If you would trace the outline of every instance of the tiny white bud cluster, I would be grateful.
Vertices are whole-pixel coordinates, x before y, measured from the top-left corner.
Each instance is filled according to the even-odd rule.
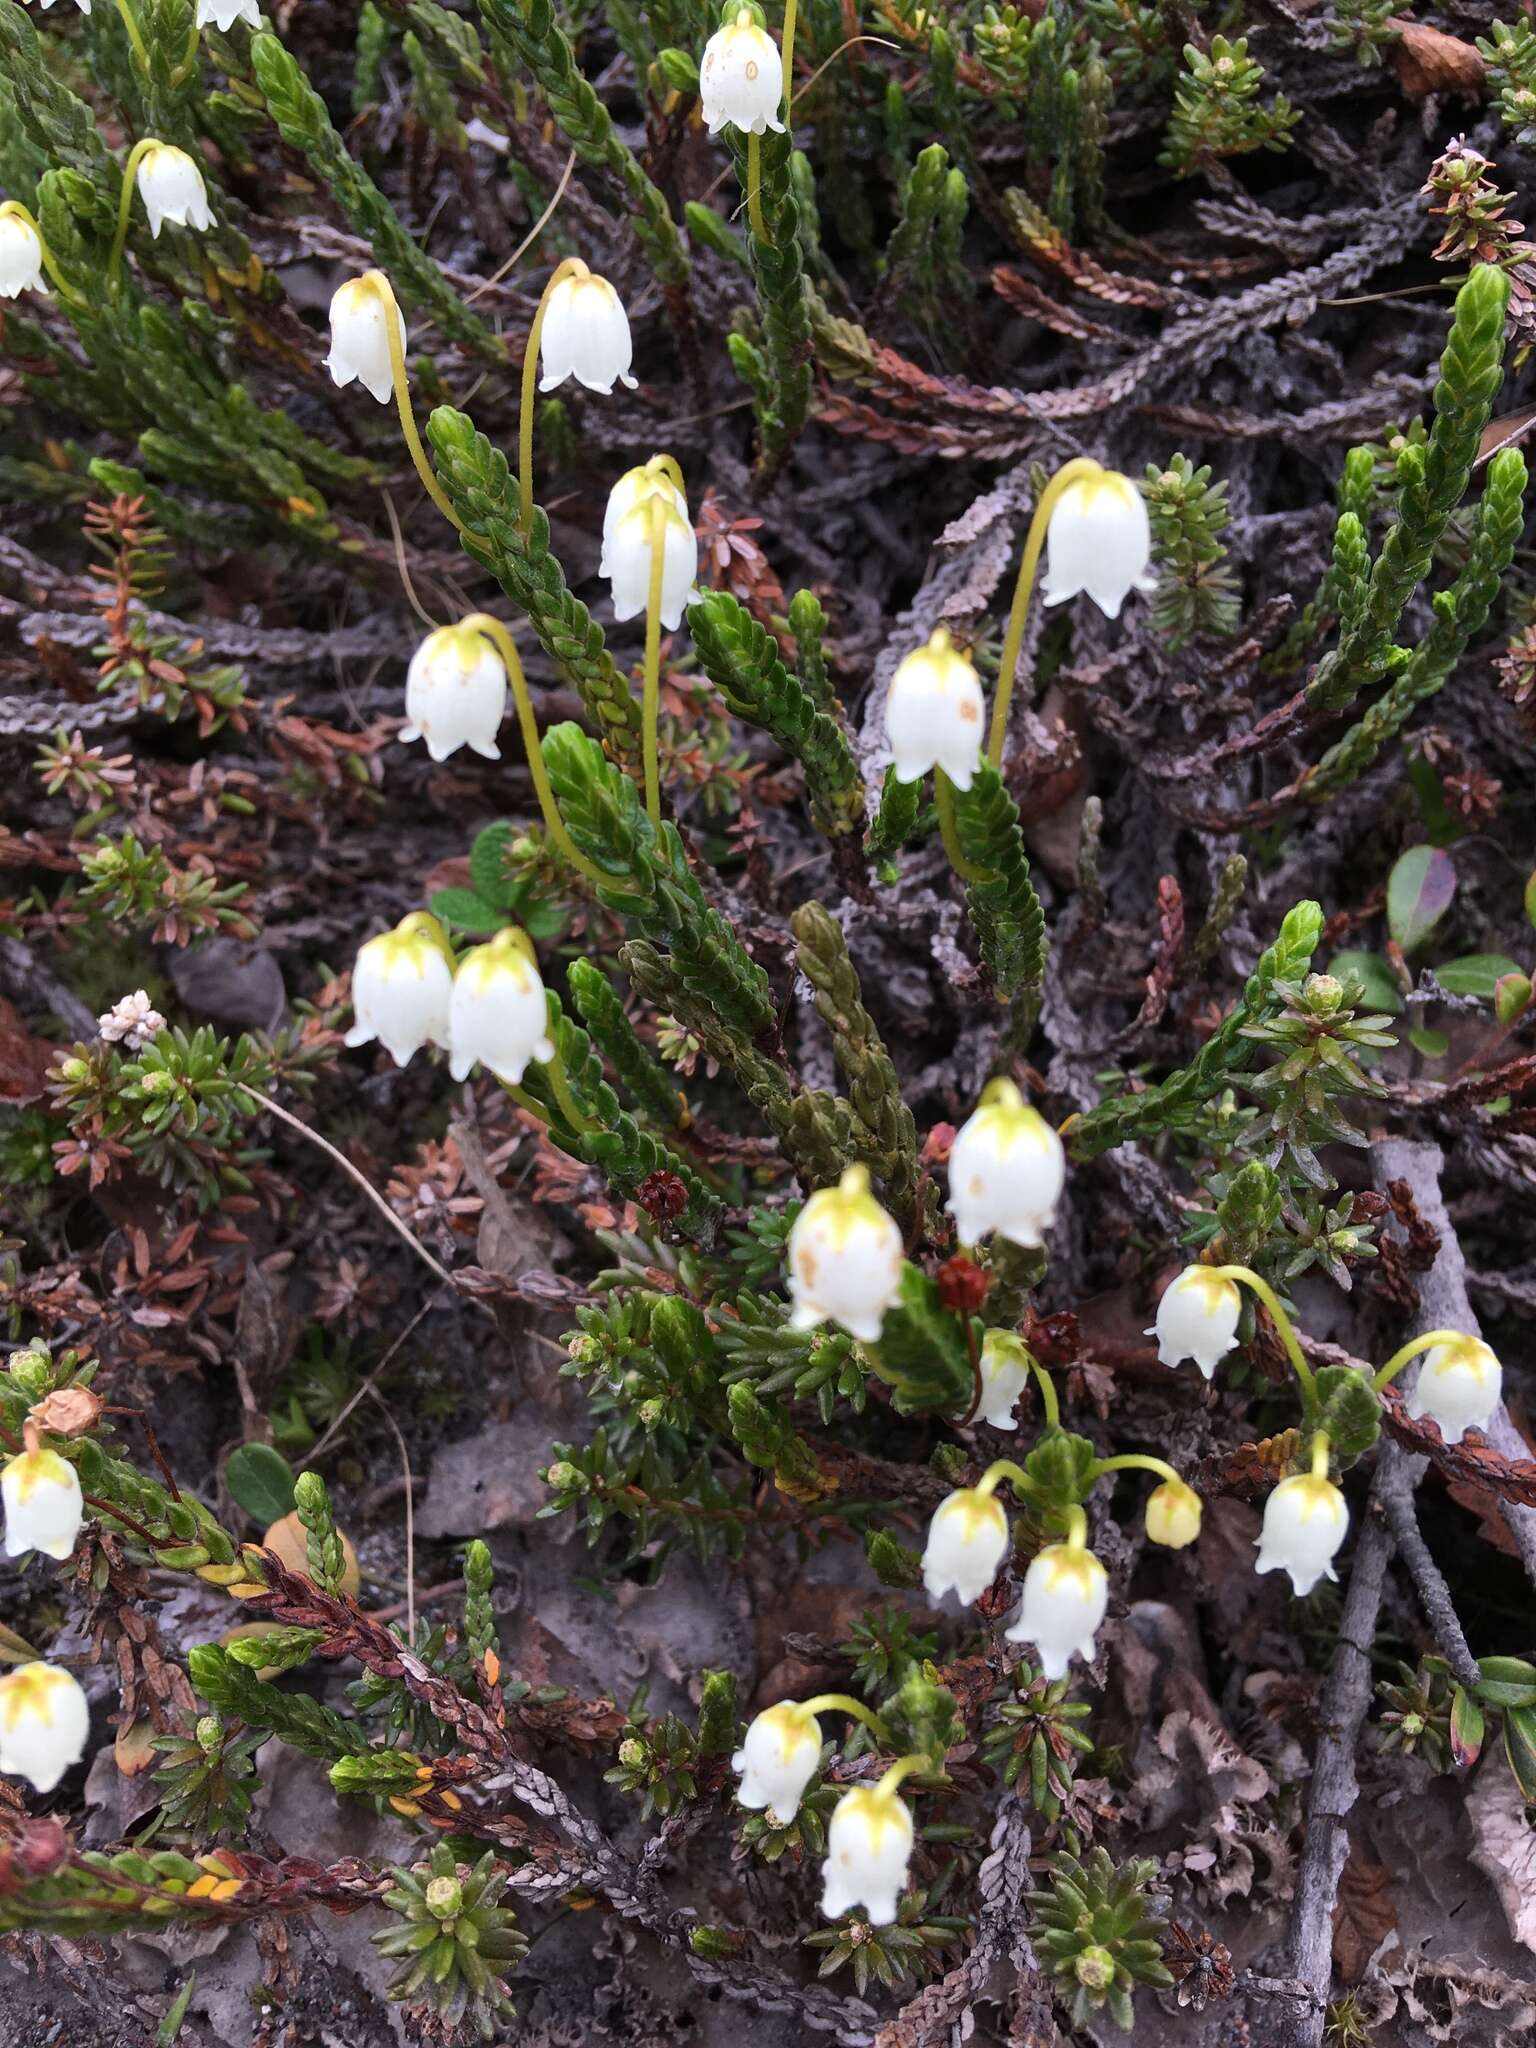
[[[100,1036],[104,1042],[123,1045],[131,1052],[139,1052],[166,1028],[166,1020],[152,1005],[146,991],[140,989],[118,1000],[109,1011],[97,1019]]]

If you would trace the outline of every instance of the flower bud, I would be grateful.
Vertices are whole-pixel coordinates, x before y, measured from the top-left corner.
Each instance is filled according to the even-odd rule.
[[[1255,1569],[1259,1574],[1283,1568],[1290,1575],[1296,1595],[1305,1597],[1322,1577],[1336,1579],[1332,1564],[1348,1530],[1348,1510],[1340,1489],[1326,1478],[1299,1474],[1282,1481],[1269,1496],[1264,1513]]]
[[[459,625],[435,629],[420,643],[408,666],[405,705],[408,722],[399,735],[404,742],[424,739],[431,760],[441,762],[465,745],[483,758],[494,760],[501,758],[496,736],[506,707],[508,680],[504,663],[489,637],[472,627]]]
[[[899,1297],[905,1247],[899,1226],[870,1193],[867,1168],[853,1165],[844,1173],[837,1188],[820,1190],[809,1199],[790,1232],[787,1248],[790,1292],[795,1303],[789,1326],[802,1331],[830,1318],[860,1341],[878,1341],[885,1313]]]
[[[1179,1274],[1164,1291],[1159,1302],[1154,1325],[1143,1334],[1157,1336],[1159,1362],[1174,1368],[1188,1357],[1195,1362],[1207,1380],[1212,1379],[1217,1365],[1234,1348],[1242,1304],[1238,1285],[1205,1266],[1191,1265]]]
[[[1169,1480],[1159,1485],[1149,1496],[1146,1509],[1146,1534],[1152,1542],[1171,1549],[1182,1549],[1197,1538],[1201,1529],[1202,1504],[1199,1496],[1183,1481]]]
[[[259,30],[261,24],[258,0],[197,0],[196,26],[200,28],[211,26],[226,33],[237,19],[242,19],[253,29]]]
[[[1014,1409],[1030,1377],[1027,1348],[1014,1332],[994,1329],[987,1331],[983,1340],[980,1359],[982,1389],[978,1418],[995,1428],[1010,1431],[1017,1427]]]
[[[25,1777],[39,1794],[52,1791],[64,1775],[83,1756],[89,1732],[89,1709],[83,1689],[69,1671],[41,1662],[31,1662],[0,1677],[0,1772]]]
[[[732,22],[721,27],[709,38],[699,70],[699,92],[703,116],[711,136],[728,124],[745,133],[784,132],[779,113],[783,97],[783,63],[779,48],[747,7],[741,7]]]
[[[611,581],[615,618],[621,622],[643,614],[648,607],[653,541],[663,549],[660,617],[667,630],[677,629],[693,589],[698,563],[697,539],[689,518],[686,498],[658,457],[625,473],[611,491],[606,509],[599,573]]]
[[[871,1925],[887,1926],[896,1919],[898,1898],[905,1885],[915,1835],[908,1806],[893,1792],[882,1792],[878,1786],[856,1786],[843,1795],[835,1808],[828,1829],[828,1855],[822,1866],[823,1891],[822,1914],[831,1920],[860,1905]]]
[[[541,977],[518,929],[508,926],[487,943],[471,949],[460,962],[452,984],[447,1040],[452,1078],[463,1081],[477,1061],[500,1080],[518,1086],[530,1060],[547,1061],[555,1056],[555,1047],[548,1035],[548,1007]]]
[[[979,677],[970,660],[953,646],[948,630],[940,626],[924,646],[905,656],[893,674],[885,703],[885,734],[893,755],[896,781],[913,783],[935,768],[942,770],[959,791],[969,791],[982,754],[983,695]]]
[[[409,914],[392,930],[368,941],[358,952],[351,979],[355,1024],[345,1037],[346,1046],[357,1047],[377,1038],[401,1067],[425,1044],[449,1045],[449,1009],[454,976],[445,939],[435,919],[423,912]]]
[[[732,1756],[732,1766],[741,1776],[737,1799],[745,1809],[765,1809],[773,1825],[786,1828],[794,1819],[807,1786],[819,1764],[823,1741],[814,1715],[795,1702],[786,1702],[759,1713],[749,1725],[741,1748]]]
[[[617,380],[632,390],[637,384],[631,373],[632,341],[625,309],[612,283],[582,267],[561,279],[547,297],[541,334],[541,392],[555,389],[572,375],[586,388],[608,396]]]
[[[47,1350],[39,1346],[15,1350],[8,1355],[6,1371],[33,1401],[40,1400],[49,1390],[52,1377],[52,1361]]]
[[[949,1155],[950,1210],[962,1241],[972,1244],[993,1231],[1026,1250],[1041,1248],[1044,1231],[1051,1226],[1065,1180],[1065,1155],[1061,1140],[1011,1081],[999,1078],[984,1088],[978,1108],[956,1133]]]
[[[14,299],[27,290],[44,290],[42,244],[36,229],[19,214],[0,206],[0,299]]]
[[[1085,1547],[1055,1543],[1040,1552],[1027,1569],[1019,1615],[1006,1633],[1008,1640],[1035,1644],[1042,1673],[1050,1681],[1064,1677],[1074,1653],[1090,1661],[1095,1651],[1094,1636],[1107,1610],[1107,1576],[1101,1562]]]
[[[343,388],[356,379],[381,403],[389,402],[395,390],[387,323],[394,321],[403,359],[407,343],[405,321],[392,292],[385,292],[372,272],[344,283],[333,296],[330,309],[331,350],[325,365],[335,385]]]
[[[952,1589],[964,1605],[974,1603],[990,1587],[1009,1548],[1009,1530],[1005,1512],[995,1496],[972,1489],[958,1489],[942,1501],[932,1517],[922,1560],[924,1583],[929,1598],[937,1602]]]
[[[424,1902],[429,1913],[440,1922],[451,1920],[462,1912],[464,1904],[463,1888],[457,1878],[449,1876],[431,1878],[424,1890]]]
[[[1468,1426],[1487,1431],[1501,1397],[1503,1367],[1489,1345],[1468,1335],[1430,1348],[1421,1363],[1417,1381],[1408,1402],[1408,1414],[1414,1419],[1431,1418],[1439,1427],[1446,1445],[1459,1444]]]
[[[1079,1952],[1074,1963],[1074,1974],[1079,1985],[1091,1992],[1106,1991],[1114,1982],[1117,1968],[1116,1959],[1111,1951],[1100,1945],[1092,1945]]]
[[[146,148],[137,168],[137,187],[144,204],[152,236],[156,240],[165,222],[205,232],[214,226],[203,176],[194,159],[179,147],[155,141]]]
[[[0,1495],[5,1509],[5,1555],[15,1558],[35,1549],[60,1561],[71,1554],[78,1539],[84,1512],[81,1484],[73,1466],[50,1447],[42,1446],[10,1458],[0,1473]]]
[[[1108,618],[1116,618],[1131,589],[1147,591],[1155,587],[1155,578],[1149,574],[1151,535],[1145,501],[1134,483],[1121,473],[1105,470],[1073,480],[1061,493],[1049,517],[1043,603],[1052,607],[1085,591]]]

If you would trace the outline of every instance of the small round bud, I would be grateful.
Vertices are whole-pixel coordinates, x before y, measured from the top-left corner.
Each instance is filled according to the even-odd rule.
[[[568,1461],[561,1460],[553,1463],[547,1468],[545,1475],[546,1483],[555,1491],[562,1491],[580,1485],[582,1476],[577,1468]]]
[[[1151,1542],[1173,1549],[1182,1549],[1195,1540],[1200,1533],[1202,1509],[1200,1497],[1182,1481],[1171,1480],[1161,1483],[1149,1496],[1146,1512],[1146,1532]]]
[[[1100,1991],[1108,1989],[1115,1979],[1116,1963],[1112,1952],[1101,1946],[1091,1946],[1080,1952],[1075,1961],[1074,1972],[1078,1983],[1087,1991]]]
[[[441,1921],[456,1917],[463,1909],[463,1890],[457,1879],[452,1877],[435,1877],[425,1887],[425,1902],[430,1913]]]
[[[1315,973],[1307,976],[1303,985],[1303,994],[1311,1009],[1322,1014],[1332,1014],[1338,1010],[1343,1000],[1344,988],[1340,979],[1328,974]]]
[[[631,1769],[643,1768],[647,1761],[647,1751],[644,1743],[635,1738],[628,1738],[620,1744],[617,1752],[620,1763]]]

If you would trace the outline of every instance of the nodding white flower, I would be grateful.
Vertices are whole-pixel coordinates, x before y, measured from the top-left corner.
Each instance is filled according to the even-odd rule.
[[[78,9],[84,14],[89,15],[92,9],[92,0],[77,0]],[[40,0],[41,5],[45,11],[50,10],[55,0]]]
[[[1415,1419],[1429,1418],[1436,1422],[1447,1445],[1459,1444],[1468,1426],[1486,1430],[1501,1399],[1502,1367],[1493,1349],[1479,1339],[1467,1336],[1434,1346],[1424,1355],[1416,1384],[1408,1403],[1408,1414]]]
[[[1056,1543],[1039,1552],[1027,1570],[1018,1618],[1006,1632],[1009,1641],[1034,1643],[1043,1675],[1052,1680],[1063,1677],[1074,1654],[1091,1661],[1095,1649],[1094,1636],[1107,1610],[1107,1576],[1101,1562],[1085,1547]]]
[[[381,403],[388,403],[393,394],[394,386],[387,321],[395,321],[403,357],[408,340],[404,319],[392,292],[385,293],[370,273],[344,283],[333,296],[330,309],[331,350],[325,365],[336,386],[344,388],[356,379]]]
[[[797,1218],[788,1239],[789,1286],[795,1304],[789,1326],[804,1331],[830,1318],[856,1338],[870,1343],[879,1339],[885,1313],[898,1299],[904,1258],[903,1236],[895,1220],[870,1193],[868,1170],[857,1164],[844,1171],[838,1186],[813,1193]]]
[[[899,1895],[904,1888],[915,1835],[910,1810],[895,1793],[872,1786],[857,1786],[845,1793],[835,1806],[828,1829],[828,1854],[822,1866],[823,1891],[822,1914],[832,1920],[861,1904],[870,1923],[879,1927],[895,1921]]]
[[[994,1329],[986,1332],[982,1345],[980,1360],[982,1391],[977,1418],[998,1429],[1013,1431],[1017,1426],[1014,1408],[1030,1377],[1027,1349],[1014,1332]]]
[[[632,341],[625,309],[612,283],[581,265],[559,281],[547,297],[541,334],[541,391],[551,391],[573,375],[583,387],[610,396],[616,380],[633,390],[637,382],[631,373]]]
[[[1237,1284],[1208,1267],[1193,1264],[1182,1271],[1163,1292],[1157,1307],[1155,1322],[1144,1334],[1157,1336],[1160,1363],[1174,1368],[1187,1358],[1195,1362],[1206,1379],[1211,1380],[1218,1364],[1234,1348],[1243,1301]]]
[[[983,693],[977,672],[967,656],[954,647],[947,629],[939,627],[924,646],[907,655],[896,668],[885,701],[885,727],[898,782],[911,783],[938,767],[960,791],[969,791],[982,754]]]
[[[379,1039],[398,1066],[404,1066],[421,1046],[431,1043],[446,1048],[449,1043],[449,1010],[454,977],[447,944],[437,921],[427,913],[415,912],[402,919],[396,927],[369,940],[359,950],[351,977],[355,1022],[344,1042],[351,1048]]]
[[[548,1033],[548,1013],[544,983],[519,930],[509,925],[488,942],[470,950],[459,963],[452,985],[448,1030],[451,1076],[463,1081],[477,1060],[501,1081],[519,1085],[530,1060],[548,1061],[556,1052]]]
[[[1051,1226],[1065,1180],[1065,1151],[1058,1135],[1023,1097],[1011,1081],[999,1078],[984,1088],[977,1111],[957,1131],[949,1156],[950,1209],[962,1242],[973,1243],[994,1232],[1025,1249],[1041,1248],[1044,1231]]]
[[[615,619],[621,622],[645,613],[649,601],[653,540],[659,539],[663,552],[660,617],[667,630],[676,630],[691,596],[698,565],[697,541],[684,493],[662,465],[663,457],[628,471],[612,489],[606,510],[599,573],[611,581]]]
[[[1307,1595],[1321,1578],[1337,1579],[1331,1564],[1346,1536],[1349,1516],[1341,1490],[1325,1477],[1305,1474],[1284,1479],[1269,1496],[1264,1513],[1255,1568],[1258,1574],[1283,1569],[1289,1573],[1297,1596]]]
[[[114,1044],[124,1044],[131,1053],[140,1051],[166,1028],[166,1020],[152,1005],[146,991],[139,989],[117,1001],[109,1011],[98,1018],[98,1030],[103,1041]]]
[[[202,174],[194,159],[179,147],[155,141],[146,148],[137,167],[137,185],[145,207],[152,237],[157,238],[165,222],[206,232],[214,223]]]
[[[780,49],[747,7],[741,7],[733,21],[719,28],[709,39],[699,69],[699,88],[702,113],[711,136],[728,124],[746,133],[785,132],[779,114],[783,96],[783,63]]]
[[[14,299],[27,290],[44,290],[42,242],[35,228],[20,214],[0,206],[0,299]]]
[[[1079,477],[1064,488],[1049,517],[1043,603],[1050,607],[1085,592],[1109,618],[1116,618],[1130,590],[1150,591],[1157,580],[1150,574],[1151,534],[1145,500],[1129,477],[1104,469],[1097,474]]]
[[[73,1465],[48,1446],[40,1446],[11,1457],[0,1473],[0,1488],[5,1514],[5,1550],[10,1558],[35,1550],[58,1560],[69,1557],[78,1539],[84,1511],[81,1485]]]
[[[952,1589],[963,1604],[972,1604],[990,1587],[1009,1547],[1009,1528],[1005,1512],[995,1496],[968,1488],[954,1491],[942,1501],[932,1517],[922,1558],[924,1585],[930,1600],[938,1601]]]
[[[744,1808],[767,1810],[770,1821],[784,1828],[793,1822],[806,1788],[818,1765],[822,1747],[821,1732],[814,1716],[797,1703],[787,1702],[760,1712],[750,1723],[741,1748],[732,1756],[732,1766],[742,1777],[736,1798]]]
[[[64,1773],[82,1758],[89,1732],[89,1709],[83,1689],[69,1671],[41,1662],[31,1662],[0,1677],[0,1772],[24,1776],[40,1794],[54,1790]]]
[[[1148,1499],[1145,1519],[1147,1536],[1153,1543],[1173,1549],[1182,1549],[1195,1540],[1201,1531],[1202,1505],[1199,1495],[1181,1480],[1167,1480],[1154,1489]]]
[[[222,32],[228,30],[236,19],[243,19],[254,29],[260,29],[260,16],[258,0],[197,0],[196,26],[200,28],[212,26]]]
[[[431,760],[441,762],[465,745],[485,759],[501,758],[496,736],[505,711],[509,680],[501,657],[488,637],[471,626],[457,625],[436,629],[422,641],[409,663],[406,685],[407,724],[400,733],[402,741],[424,740]]]

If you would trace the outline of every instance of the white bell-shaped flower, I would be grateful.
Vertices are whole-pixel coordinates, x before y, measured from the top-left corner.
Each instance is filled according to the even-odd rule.
[[[258,0],[197,0],[196,25],[200,28],[211,26],[222,32],[227,32],[236,19],[244,19],[252,29],[260,29],[260,14]]]
[[[1043,1675],[1051,1681],[1063,1677],[1074,1654],[1091,1661],[1095,1648],[1094,1637],[1107,1609],[1108,1591],[1107,1576],[1101,1562],[1087,1549],[1078,1545],[1054,1544],[1039,1552],[1027,1570],[1019,1614],[1006,1633],[1009,1641],[1034,1643]]]
[[[1424,1355],[1416,1384],[1408,1402],[1408,1414],[1415,1419],[1429,1418],[1437,1423],[1446,1445],[1458,1444],[1469,1426],[1487,1431],[1502,1394],[1502,1365],[1490,1347],[1479,1339],[1464,1335],[1457,1342],[1435,1345]]]
[[[0,207],[0,299],[14,299],[24,292],[44,289],[42,244],[36,229],[19,213]]]
[[[436,629],[422,641],[409,663],[406,685],[407,724],[400,733],[402,741],[424,740],[432,761],[442,762],[464,745],[485,759],[500,759],[497,735],[506,707],[508,680],[503,660],[488,637],[474,628],[459,625]]]
[[[1158,1304],[1155,1322],[1144,1334],[1157,1337],[1159,1361],[1174,1368],[1187,1358],[1195,1362],[1206,1379],[1211,1380],[1218,1364],[1234,1348],[1243,1301],[1237,1284],[1202,1265],[1190,1265],[1166,1287]]]
[[[1349,1520],[1347,1506],[1340,1489],[1325,1477],[1306,1474],[1284,1479],[1270,1495],[1265,1507],[1255,1569],[1259,1574],[1281,1569],[1289,1572],[1297,1596],[1307,1595],[1321,1578],[1336,1579],[1331,1563],[1345,1540]]]
[[[16,1558],[34,1549],[58,1560],[69,1556],[77,1543],[84,1511],[81,1485],[73,1465],[48,1446],[38,1446],[11,1458],[0,1473],[0,1492],[5,1510],[5,1555]]]
[[[660,618],[668,630],[676,630],[692,593],[698,565],[697,539],[689,518],[686,497],[658,457],[627,472],[611,490],[605,517],[599,573],[611,581],[615,619],[621,622],[645,613],[649,599],[654,544],[663,548]]]
[[[895,669],[885,701],[885,727],[898,783],[913,783],[935,768],[941,769],[960,792],[968,791],[981,760],[984,701],[980,680],[970,660],[954,646],[947,630],[940,626],[925,645],[908,654]]]
[[[465,953],[454,976],[449,1011],[448,1043],[452,1078],[463,1081],[477,1061],[504,1083],[519,1085],[530,1060],[547,1061],[554,1057],[555,1047],[548,1035],[548,1011],[544,984],[522,933],[509,925],[488,942]]]
[[[41,1662],[31,1662],[0,1676],[0,1772],[25,1777],[39,1794],[52,1791],[64,1775],[83,1756],[89,1733],[89,1706],[80,1684],[68,1670]]]
[[[359,950],[351,977],[355,1021],[344,1042],[352,1048],[376,1039],[384,1045],[397,1065],[403,1067],[422,1046],[430,1043],[445,1048],[449,1045],[449,1011],[454,978],[447,942],[436,920],[424,911],[409,914],[395,928],[366,942]]]
[[[823,1891],[822,1914],[832,1920],[860,1905],[872,1926],[890,1925],[896,1918],[898,1898],[905,1887],[914,1838],[913,1819],[905,1803],[893,1792],[874,1786],[856,1786],[843,1795],[834,1809],[828,1829],[828,1854],[822,1866]]]
[[[700,106],[710,135],[730,124],[744,133],[784,132],[779,114],[783,97],[783,64],[780,49],[747,7],[741,7],[733,21],[719,28],[709,39],[699,69]]]
[[[802,1331],[830,1319],[862,1342],[878,1341],[885,1313],[899,1297],[905,1247],[899,1225],[871,1194],[867,1169],[857,1164],[846,1169],[837,1188],[822,1189],[810,1197],[791,1230],[787,1248],[790,1292],[795,1303],[789,1326]]]
[[[954,1491],[942,1501],[931,1519],[922,1560],[924,1587],[930,1599],[937,1602],[952,1589],[963,1604],[973,1604],[991,1585],[1009,1547],[1009,1527],[1003,1507],[993,1495],[969,1488]]]
[[[610,396],[616,380],[632,390],[637,382],[631,373],[632,341],[626,311],[612,283],[582,265],[561,279],[547,296],[541,333],[541,392],[555,389],[572,375],[583,387]]]
[[[92,0],[75,0],[79,9],[83,14],[90,15],[92,8]],[[45,11],[50,10],[55,0],[40,0],[41,5]]]
[[[1030,1378],[1027,1349],[1014,1332],[995,1329],[986,1331],[981,1348],[980,1369],[982,1390],[977,1418],[998,1429],[1012,1431],[1017,1427],[1015,1407]]]
[[[1050,607],[1085,592],[1110,619],[1116,617],[1131,590],[1150,591],[1157,580],[1150,574],[1151,532],[1144,498],[1132,480],[1118,472],[1106,470],[1076,479],[1065,487],[1053,508],[1048,523],[1043,603]]]
[[[1060,1137],[1007,1079],[998,1079],[984,1089],[977,1109],[955,1134],[949,1157],[950,1210],[962,1242],[971,1244],[994,1232],[1025,1249],[1041,1248],[1044,1231],[1051,1226],[1065,1180],[1065,1153]]]
[[[1199,1537],[1202,1519],[1202,1504],[1199,1496],[1185,1482],[1169,1479],[1155,1488],[1148,1499],[1146,1510],[1146,1533],[1153,1543],[1173,1549],[1182,1549]]]
[[[370,273],[345,282],[333,296],[330,309],[331,349],[325,365],[335,385],[343,388],[356,379],[381,403],[389,403],[394,387],[387,322],[394,320],[403,358],[408,340],[403,316],[393,294],[384,292]]]
[[[758,1713],[749,1725],[741,1748],[732,1756],[732,1766],[741,1776],[737,1796],[740,1805],[753,1810],[765,1809],[774,1825],[787,1828],[794,1820],[807,1785],[818,1767],[823,1743],[817,1720],[798,1703],[786,1702]]]
[[[157,238],[163,225],[168,223],[201,231],[211,230],[214,222],[202,173],[192,157],[175,145],[153,142],[145,149],[137,168],[137,187],[143,201],[152,237]]]

